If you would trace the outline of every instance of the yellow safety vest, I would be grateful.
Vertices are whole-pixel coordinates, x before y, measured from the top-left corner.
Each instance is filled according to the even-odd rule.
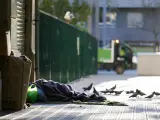
[[[125,51],[124,50],[120,50],[120,56],[125,56]]]

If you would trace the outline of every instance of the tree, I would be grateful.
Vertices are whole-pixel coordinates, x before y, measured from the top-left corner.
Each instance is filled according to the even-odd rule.
[[[39,9],[40,9],[48,13],[53,14],[54,14],[53,6],[53,2],[50,0],[45,0],[41,1],[39,0]]]
[[[76,27],[82,31],[88,32],[88,30],[84,27],[84,23],[80,22],[82,23],[78,23],[74,26]]]
[[[80,4],[79,0],[74,0],[74,2],[72,4],[72,9],[74,16],[75,14],[75,19],[71,22],[74,24],[76,24],[78,22],[86,22],[88,19],[88,17],[91,13],[91,9],[89,5],[88,5],[86,1],[84,1],[81,3]]]
[[[64,16],[66,12],[71,10],[71,6],[68,0],[52,0],[53,4],[53,8],[54,14],[52,14],[62,20],[64,20]]]
[[[80,1],[78,0],[74,0],[72,4],[68,1],[70,0],[42,0],[41,2],[40,0],[39,8],[44,11],[51,14],[52,15],[57,17],[62,20],[64,20],[64,16],[67,11],[69,11],[73,13],[75,17],[71,23],[71,24],[79,26],[76,24],[78,23],[82,23],[87,22],[88,18],[88,17],[91,13],[91,11],[90,7],[87,2],[84,1],[80,3]]]

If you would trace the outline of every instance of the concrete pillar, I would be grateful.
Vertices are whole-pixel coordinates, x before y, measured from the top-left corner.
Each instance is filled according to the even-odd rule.
[[[106,20],[107,8],[107,4],[106,0],[104,0],[103,3],[103,38],[102,36],[103,40],[102,39],[103,43],[103,46],[105,46],[106,42],[106,33],[107,35],[106,28]]]
[[[95,25],[96,23],[95,29],[96,37],[99,41],[100,37],[100,32],[99,19],[99,12],[100,6],[99,8],[100,4],[100,0],[96,0],[95,3],[95,8],[96,10],[95,15],[96,13],[95,18],[96,20]]]
[[[88,18],[88,27],[87,25],[88,29],[88,31],[91,35],[92,33],[92,16],[93,12]],[[90,6],[91,10],[93,10],[93,0],[89,0],[88,3]]]

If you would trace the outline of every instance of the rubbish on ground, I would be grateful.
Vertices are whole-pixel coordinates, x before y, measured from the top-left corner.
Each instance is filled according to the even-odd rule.
[[[37,88],[35,84],[31,84],[28,88],[27,97],[27,102],[31,103],[35,103],[37,100],[38,92]]]

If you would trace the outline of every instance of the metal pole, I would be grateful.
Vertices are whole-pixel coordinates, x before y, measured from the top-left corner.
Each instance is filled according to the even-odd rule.
[[[94,33],[97,39],[99,40],[99,6],[100,0],[95,0],[95,10],[96,12],[94,17],[95,19],[95,26]]]
[[[103,40],[103,45],[102,45],[104,48],[106,41],[106,22],[107,8],[107,0],[104,0],[103,9],[103,38],[102,42]]]

